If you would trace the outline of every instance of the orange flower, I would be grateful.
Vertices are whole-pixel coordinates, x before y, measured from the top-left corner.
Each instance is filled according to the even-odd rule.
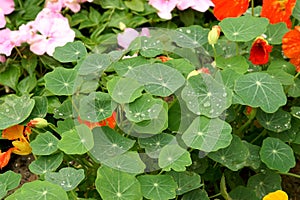
[[[281,190],[276,190],[278,191],[272,192],[266,195],[263,199],[264,200],[288,200],[288,196],[285,192]]]
[[[295,6],[296,2],[296,0],[263,0],[262,10],[261,13],[261,17],[265,17],[269,19],[271,24],[274,24],[280,22],[285,22],[290,29],[291,25],[290,17]]]
[[[2,153],[0,149],[0,169],[1,169],[7,165],[10,159],[12,151],[15,149],[13,148],[11,148],[7,151]]]
[[[172,59],[172,58],[165,56],[158,56],[157,58],[161,60],[163,63],[168,61]]]
[[[250,52],[250,56],[249,60],[255,65],[262,65],[268,63],[269,59],[269,54],[272,50],[272,46],[268,44],[268,42],[262,37],[257,37],[253,43]]]
[[[295,26],[295,30],[291,30],[284,35],[282,41],[282,48],[283,52],[286,57],[290,58],[290,62],[294,65],[295,65],[297,73],[298,72],[300,72],[300,26]]]
[[[212,0],[215,6],[213,12],[215,17],[219,20],[223,20],[224,18],[231,17],[238,17],[245,13],[248,8],[249,4],[249,0],[235,0],[231,1],[227,0]]]
[[[96,128],[94,127],[108,126],[113,129],[114,129],[116,125],[116,120],[115,122],[116,116],[116,112],[113,112],[112,116],[109,117],[104,120],[103,120],[99,122],[92,122],[84,120],[82,120],[78,115],[78,121],[80,124],[84,124],[88,126],[91,129]]]

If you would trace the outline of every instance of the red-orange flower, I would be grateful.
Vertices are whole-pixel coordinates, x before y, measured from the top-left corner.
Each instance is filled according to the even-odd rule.
[[[219,20],[223,20],[224,18],[231,17],[238,17],[245,13],[248,8],[249,4],[249,0],[231,0],[233,1],[225,0],[212,0],[215,6],[213,12],[215,17]]]
[[[172,59],[172,58],[165,56],[158,56],[157,58],[161,60],[163,63],[168,61]]]
[[[282,48],[283,52],[286,57],[290,58],[290,62],[294,65],[295,65],[297,73],[298,72],[300,72],[300,26],[295,26],[295,30],[291,30],[284,35],[282,41]]]
[[[99,122],[91,122],[86,120],[82,120],[78,115],[78,121],[80,124],[84,124],[88,126],[91,129],[96,128],[94,127],[108,126],[113,129],[114,129],[116,125],[116,120],[115,122],[116,116],[116,112],[112,112],[114,113],[109,117],[104,120],[103,120]]]
[[[255,65],[262,65],[268,63],[269,59],[269,54],[272,50],[272,46],[268,44],[268,42],[262,37],[257,37],[253,43],[250,52],[250,56],[249,60]]]
[[[280,22],[285,22],[290,29],[291,25],[290,17],[295,6],[296,2],[296,0],[263,0],[262,10],[261,13],[261,17],[265,17],[269,19],[271,24],[274,24]]]
[[[12,151],[15,149],[13,148],[11,148],[7,151],[2,153],[0,149],[0,169],[1,169],[7,165],[10,159]]]

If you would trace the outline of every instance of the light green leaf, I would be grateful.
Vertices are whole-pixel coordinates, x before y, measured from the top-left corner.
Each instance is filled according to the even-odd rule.
[[[54,171],[59,167],[63,160],[63,153],[56,153],[58,154],[54,154],[47,156],[40,156],[29,165],[29,169],[32,173],[40,175],[49,172]]]
[[[176,144],[168,144],[161,149],[158,160],[159,167],[163,168],[163,170],[168,171],[169,171],[172,169],[175,171],[184,171],[186,170],[186,166],[190,166],[192,163],[189,152],[178,145]]]
[[[137,177],[137,178],[141,185],[141,189],[144,197],[148,199],[155,200],[166,200],[175,198],[176,194],[175,189],[177,188],[177,184],[176,183],[171,176],[167,175],[144,175]]]
[[[187,77],[189,73],[195,69],[195,68],[187,59],[181,58],[177,58],[179,59],[172,59],[164,63],[165,64],[177,70],[182,73],[185,77]]]
[[[91,149],[93,148],[94,144],[93,136],[91,131],[86,125],[82,124],[74,127],[76,128],[66,132],[62,133],[62,137],[59,141],[57,145],[58,148],[67,154],[83,154],[87,152]]]
[[[228,88],[232,90],[233,90],[234,86],[236,80],[242,76],[243,75],[229,68],[227,68],[225,69],[220,72],[222,77],[222,80],[221,80],[224,85]],[[233,96],[233,101],[235,97],[236,96]]]
[[[287,130],[291,128],[291,114],[281,109],[278,110],[274,113],[266,113],[262,111],[259,109],[257,112],[256,117],[259,123],[265,128],[271,131],[277,132],[281,132]]]
[[[17,96],[13,94],[4,97],[3,101],[5,102],[0,105],[0,130],[2,130],[14,125],[21,123],[23,121],[28,118],[35,105],[35,101],[32,99],[30,99],[28,95],[24,95],[20,97]]]
[[[47,115],[48,109],[48,104],[47,97],[43,96],[35,96],[31,98],[35,101],[34,109],[33,107],[33,109],[29,117],[28,117],[29,119],[38,118],[43,118]]]
[[[140,53],[142,56],[150,58],[155,57],[163,53],[163,46],[160,40],[157,40],[157,39],[153,37],[141,36],[142,37],[138,37],[135,42],[141,43],[140,44]]]
[[[53,183],[60,186],[61,187],[66,191],[70,191],[76,188],[85,177],[83,169],[79,169],[77,170],[73,168],[69,167],[66,167],[61,169],[60,168],[59,172],[47,172],[45,175],[45,180],[49,182]]]
[[[171,171],[166,173],[167,175],[171,175],[174,179],[176,182],[178,186],[178,188],[176,188],[176,193],[177,195],[181,195],[188,192],[196,189],[202,186],[201,181],[200,175],[196,174],[197,173],[187,171],[183,172],[179,172]]]
[[[231,143],[228,147],[219,150],[215,152],[209,152],[208,157],[217,162],[218,162],[233,171],[236,171],[244,167],[246,161],[249,155],[249,152],[247,146],[245,146],[239,137],[235,135],[234,134]]]
[[[247,72],[249,65],[247,62],[245,57],[241,56],[235,56],[227,58],[223,57],[218,57],[216,60],[217,67],[221,68],[222,69],[230,69],[238,73],[243,74]]]
[[[148,62],[148,60],[140,56],[136,57],[134,57],[121,60],[113,64],[113,67],[119,76],[123,76],[124,75],[129,71],[133,69],[135,67],[149,63]]]
[[[30,141],[30,145],[32,148],[32,153],[36,155],[49,155],[53,153],[58,149],[57,145],[59,140],[50,132],[48,131],[45,133],[40,133],[31,143]]]
[[[73,116],[73,109],[72,100],[70,99],[66,99],[60,106],[54,109],[54,115],[53,117],[57,119],[63,119],[72,118]]]
[[[282,70],[292,75],[296,74],[295,73],[295,66],[289,62],[288,62],[285,60],[278,60],[280,59],[272,61],[268,67],[267,71],[278,70]]]
[[[295,79],[294,82],[295,80],[294,84],[291,85],[291,87],[289,87],[288,91],[288,95],[292,97],[300,97],[300,79]]]
[[[252,167],[254,169],[258,169],[260,167],[261,163],[260,155],[259,154],[260,150],[260,146],[254,145],[246,141],[242,141],[245,146],[247,147],[250,154],[249,155],[247,158],[245,165],[246,166]]]
[[[73,69],[68,69],[60,67],[58,67],[53,70],[53,71],[46,74],[44,78],[45,80],[45,88],[47,89],[55,95],[72,95],[74,90],[75,78],[76,80],[77,72]]]
[[[84,45],[81,41],[76,41],[74,42],[69,42],[63,46],[61,47],[56,47],[54,52],[53,57],[60,62],[64,63],[68,62],[72,62],[77,61],[86,56],[87,52],[87,51]]]
[[[269,138],[264,139],[263,142],[260,152],[260,154],[262,162],[266,164],[268,168],[282,172],[287,172],[291,169],[290,168],[294,167],[296,163],[295,160],[294,153],[291,147],[280,140],[281,139],[268,137]]]
[[[112,129],[108,127],[97,127],[92,130],[93,134],[94,142],[94,146],[89,152],[96,161],[97,162],[102,162],[108,159],[110,159],[122,154],[129,150],[133,145],[134,145],[135,141],[124,137]]]
[[[113,100],[120,104],[133,102],[136,99],[142,95],[142,92],[144,88],[143,85],[142,85],[135,80],[130,78],[113,77],[110,81],[107,82],[107,88],[109,93]]]
[[[116,104],[113,103],[109,94],[108,93],[98,92],[92,92],[87,96],[83,97],[80,101],[79,114],[81,118],[81,119],[86,120],[92,122],[98,122],[107,118],[111,116],[113,112],[113,111],[116,107]]]
[[[125,5],[130,9],[134,11],[141,12],[145,11],[144,10],[144,2],[140,0],[134,0],[130,1],[124,1]]]
[[[292,16],[299,20],[300,20],[300,2],[298,1],[296,1],[296,4],[293,10]]]
[[[221,84],[215,80],[212,76],[207,74],[202,73],[195,76],[190,77],[186,85],[183,89],[181,94],[182,98],[186,103],[188,108],[194,113],[198,115],[204,115],[211,118],[217,117],[221,115],[223,111],[227,109],[231,104],[232,92],[223,85],[225,84]]]
[[[18,83],[17,87],[18,91],[20,91],[21,94],[28,94],[36,87],[37,83],[36,77],[34,76],[28,76],[26,77]]]
[[[268,113],[275,112],[281,106],[286,104],[287,99],[282,87],[279,81],[273,78],[269,75],[265,73],[255,72],[248,74],[244,75],[237,80],[234,89],[238,96],[241,97],[244,103],[252,107],[260,107],[264,111]]]
[[[153,63],[155,64],[147,64],[139,66],[138,66],[127,72],[128,73],[124,76],[134,79],[136,79],[139,83],[143,84],[146,90],[147,91],[153,95],[161,96],[163,97],[168,96],[175,92],[178,89],[184,84],[185,80],[181,73],[174,69],[166,65],[158,63]]]
[[[292,85],[294,82],[294,76],[288,73],[282,69],[269,69],[268,67],[267,73],[269,74],[274,78],[280,81],[282,85]]]
[[[226,18],[219,23],[221,27],[222,32],[224,33],[225,37],[232,41],[241,42],[246,42],[252,40],[258,36],[259,36],[265,32],[267,27],[269,23],[269,20],[265,18],[261,18],[250,16],[240,16],[242,17],[232,18]]]
[[[97,173],[97,177],[95,182],[96,188],[100,195],[103,200],[142,200],[142,196],[140,183],[138,181],[134,176],[127,173],[116,170],[105,166],[101,166],[98,170]]]
[[[268,42],[269,43],[273,45],[277,45],[282,43],[282,39],[285,33],[288,32],[289,29],[287,28],[286,23],[282,22],[274,24],[269,24],[267,28],[267,30],[265,34],[267,36],[266,39]]]
[[[1,85],[5,85],[11,88],[16,91],[19,78],[21,75],[21,71],[19,66],[14,66],[14,65],[6,68],[5,71],[1,72],[0,75],[0,83]]]
[[[91,55],[87,55],[85,59],[79,65],[78,73],[81,75],[96,74],[101,74],[111,63],[111,61],[109,55],[105,54],[89,54]]]
[[[5,191],[7,191],[11,190],[15,188],[20,184],[21,178],[22,177],[21,174],[18,174],[14,172],[9,170],[10,171],[3,172],[5,173],[0,174],[0,183],[2,183],[5,189]],[[0,198],[2,198],[1,196],[0,194]],[[1,191],[1,188],[0,190]],[[0,193],[1,195],[1,192]]]
[[[226,122],[218,118],[210,119],[203,116],[199,116],[194,120],[188,128],[183,134],[182,139],[188,146],[208,153],[209,152],[216,151],[222,148],[228,147],[232,139],[231,133],[232,129],[230,125]]]

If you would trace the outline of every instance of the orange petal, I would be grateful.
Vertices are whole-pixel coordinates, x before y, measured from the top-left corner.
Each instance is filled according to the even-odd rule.
[[[269,54],[272,50],[272,46],[268,44],[266,40],[264,38],[260,37],[258,37],[253,43],[250,52],[250,57],[249,59],[253,64],[258,65],[262,65],[268,63],[269,59]]]
[[[8,151],[1,153],[1,150],[0,153],[0,169],[1,169],[7,165],[10,159],[12,151],[14,150],[14,148],[10,148]]]
[[[23,134],[24,126],[22,125],[16,125],[11,127],[10,127],[2,131],[2,138],[6,139],[13,140],[21,138],[23,138]]]
[[[236,0],[232,1],[226,0],[212,0],[215,6],[213,12],[215,16],[218,20],[223,20],[224,18],[231,17],[238,17],[245,13],[248,8],[249,4],[249,0]]]
[[[23,141],[13,141],[12,143],[15,148],[14,147],[13,153],[20,155],[27,155],[31,153],[32,151],[32,150],[29,143],[25,140],[21,140]]]
[[[282,49],[284,53],[285,56],[289,58],[293,58],[300,57],[300,26],[296,26],[295,29],[288,32],[283,36],[282,43]]]
[[[281,190],[276,190],[278,191],[272,192],[266,195],[263,199],[264,200],[288,200],[288,196],[285,192]]]

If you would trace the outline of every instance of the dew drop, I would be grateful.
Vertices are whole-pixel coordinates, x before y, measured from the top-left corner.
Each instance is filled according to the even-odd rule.
[[[209,107],[210,106],[210,102],[206,102],[202,105],[205,107]]]

